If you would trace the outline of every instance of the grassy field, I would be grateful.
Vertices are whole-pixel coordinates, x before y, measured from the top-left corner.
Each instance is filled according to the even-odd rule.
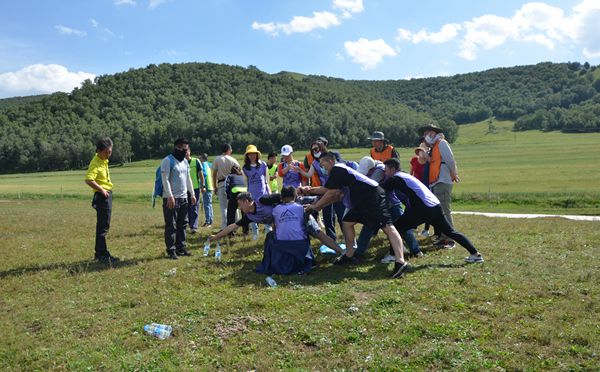
[[[459,126],[459,140],[452,145],[459,167],[459,174],[462,181],[454,187],[454,208],[458,210],[501,211],[582,214],[600,214],[600,147],[596,145],[600,140],[600,133],[583,134],[543,133],[538,131],[512,132],[512,122],[495,122],[491,125],[487,122]],[[76,171],[5,175],[0,175],[0,198],[65,197],[89,197],[90,192],[83,182],[84,170]],[[115,187],[115,199],[126,197],[130,200],[149,200],[154,180],[154,172],[160,160],[138,162],[110,168]],[[343,156],[350,160],[358,160],[369,152],[366,148],[340,149]],[[414,155],[412,148],[401,148],[400,152],[403,168],[408,170],[410,158]],[[298,150],[295,155],[302,161],[306,150]]]
[[[0,367],[3,371],[24,370],[288,370],[598,370],[600,359],[600,322],[599,251],[600,231],[597,223],[549,219],[527,221],[456,216],[455,224],[473,240],[487,260],[484,264],[465,265],[462,259],[467,253],[461,248],[438,251],[425,247],[426,257],[412,261],[415,271],[398,280],[387,279],[391,268],[377,262],[388,248],[380,235],[375,239],[364,264],[345,268],[332,266],[325,257],[319,257],[320,267],[308,276],[276,276],[279,286],[273,289],[266,287],[263,276],[253,272],[263,253],[259,242],[240,237],[224,245],[223,263],[216,263],[212,257],[203,257],[199,251],[208,230],[190,239],[193,256],[175,261],[164,259],[161,211],[149,209],[145,202],[115,201],[113,222],[108,241],[111,252],[124,260],[112,269],[92,262],[94,215],[89,203],[74,199],[52,200],[7,200],[0,204],[0,234],[2,238],[0,269]],[[151,322],[172,324],[175,335],[164,342],[143,334],[142,326]]]

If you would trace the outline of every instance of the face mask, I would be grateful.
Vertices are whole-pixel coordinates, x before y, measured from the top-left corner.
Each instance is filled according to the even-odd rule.
[[[312,155],[314,155],[314,157],[318,159],[319,157],[320,159],[321,153],[322,152],[316,152]]]
[[[176,148],[175,147],[172,154],[180,163],[184,159],[186,154],[186,150],[180,150]]]
[[[433,140],[434,137],[430,135],[428,135],[424,138],[425,140],[428,144],[432,144]]]

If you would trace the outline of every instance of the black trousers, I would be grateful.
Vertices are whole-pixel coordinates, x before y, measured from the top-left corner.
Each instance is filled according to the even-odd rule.
[[[238,193],[234,193],[232,192],[227,204],[227,225],[229,225],[236,222],[236,211],[238,207],[237,201],[237,197]],[[246,234],[249,232],[249,225],[247,224],[242,226],[243,233]],[[243,218],[244,213],[242,211],[241,214]]]
[[[439,232],[444,234],[455,241],[466,249],[470,254],[476,254],[478,251],[466,236],[454,229],[449,223],[443,213],[442,206],[438,205],[434,207],[408,207],[405,211],[394,223],[397,230],[401,233],[413,228],[414,228],[423,223],[429,223],[434,227],[436,232]]]
[[[95,257],[106,256],[110,254],[107,248],[106,237],[110,227],[111,214],[112,210],[112,194],[109,190],[107,199],[99,192],[95,192],[92,201],[92,206],[96,211],[97,217],[95,245]]]
[[[188,222],[188,198],[175,198],[175,207],[172,209],[167,208],[167,198],[163,198],[163,213],[165,224],[164,238],[167,252],[170,252],[185,249],[186,243],[186,229]]]

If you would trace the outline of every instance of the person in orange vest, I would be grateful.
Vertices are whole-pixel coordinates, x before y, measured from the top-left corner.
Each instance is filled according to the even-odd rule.
[[[399,159],[399,155],[393,146],[389,144],[385,137],[383,132],[379,131],[374,131],[371,136],[367,138],[372,141],[373,146],[370,151],[370,155],[374,160],[383,162],[388,159],[393,158]]]
[[[439,199],[444,215],[452,228],[454,227],[451,215],[451,203],[453,182],[459,182],[456,163],[451,149],[443,134],[443,130],[434,124],[430,124],[423,127],[419,128],[419,132],[424,138],[425,142],[430,148],[429,187],[435,196]],[[447,248],[452,248],[456,245],[452,240],[442,234],[433,244]]]

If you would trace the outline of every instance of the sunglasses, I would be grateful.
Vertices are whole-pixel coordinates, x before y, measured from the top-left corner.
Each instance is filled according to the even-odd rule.
[[[312,152],[316,152],[319,151],[319,148],[312,148],[311,150]]]

